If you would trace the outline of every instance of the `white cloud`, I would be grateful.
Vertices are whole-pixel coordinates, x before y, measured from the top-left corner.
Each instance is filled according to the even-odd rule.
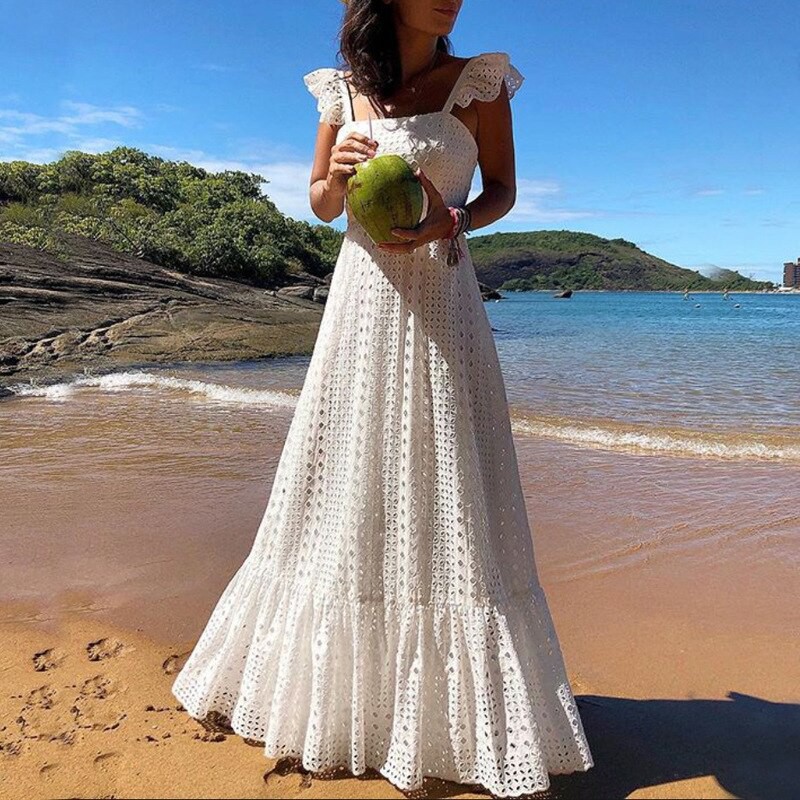
[[[262,184],[261,189],[275,204],[281,212],[295,219],[303,219],[313,222],[319,222],[311,210],[309,200],[309,183],[311,171],[311,162],[286,159],[271,161],[266,159],[241,157],[236,159],[217,157],[200,150],[181,149],[162,145],[150,145],[147,152],[173,160],[184,160],[211,172],[218,172],[226,170],[237,170],[261,175],[268,181]]]
[[[144,117],[140,110],[130,105],[106,107],[66,100],[62,104],[65,113],[49,116],[0,107],[0,143],[4,144],[4,159],[16,158],[40,163],[41,153],[55,153],[55,159],[66,149],[80,149],[76,142],[84,133],[84,128],[102,125],[114,125],[126,128],[138,126]],[[41,146],[30,140],[46,135],[62,137],[66,140],[63,147]]]
[[[602,211],[586,209],[573,209],[551,205],[548,201],[555,199],[563,193],[563,188],[554,180],[540,180],[525,178],[518,178],[516,203],[504,220],[515,222],[533,222],[556,223],[570,220],[606,216]]]
[[[202,64],[198,64],[196,68],[202,70],[218,72],[226,72],[234,70],[235,68],[231,66],[217,63],[207,62]]]
[[[42,164],[51,162],[60,158],[65,150],[56,148],[28,148],[15,152],[13,155],[4,153],[0,160],[7,161],[19,160],[37,164]]]
[[[111,123],[126,127],[133,127],[139,124],[142,114],[139,109],[132,106],[120,106],[113,108],[104,108],[87,103],[66,100],[61,104],[66,108],[71,109],[74,113],[60,118],[68,124],[79,125],[89,125]]]
[[[311,210],[309,196],[311,168],[311,163],[285,161],[265,165],[260,169],[255,170],[270,180],[269,184],[265,185],[263,189],[282,212],[295,219],[306,219],[312,222],[320,223]]]
[[[118,147],[124,146],[124,141],[100,137],[91,138],[81,139],[74,142],[70,149],[75,149],[83,152],[95,154],[108,151]]]
[[[690,196],[698,197],[713,196],[723,194],[724,190],[720,188],[716,187],[704,187],[690,192]]]
[[[129,129],[141,124],[146,115],[131,105],[103,106],[67,100],[62,105],[63,113],[50,117],[0,107],[0,142],[3,146],[4,161],[14,158],[40,163],[56,160],[68,149],[94,153],[110,150],[125,143],[112,136],[104,136],[102,126],[111,125]],[[235,170],[259,174],[266,179],[261,188],[283,213],[293,218],[317,222],[309,204],[309,182],[312,163],[311,158],[300,157],[293,146],[261,142],[257,139],[244,139],[234,143],[237,149],[230,156],[220,156],[201,150],[154,144],[134,144],[146,152],[172,160],[183,160],[212,172]],[[573,220],[645,214],[639,211],[616,212],[587,208],[570,208],[564,201],[564,189],[557,180],[518,178],[516,206],[503,218],[502,223],[539,224],[564,224]],[[62,146],[47,147],[33,140],[48,133]],[[476,171],[468,200],[481,192],[480,173]],[[338,227],[344,223],[344,216],[332,223]],[[162,106],[161,111],[175,110],[176,107]]]

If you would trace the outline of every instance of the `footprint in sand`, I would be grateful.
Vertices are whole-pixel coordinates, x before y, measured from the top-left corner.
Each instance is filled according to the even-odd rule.
[[[191,652],[190,650],[182,654],[172,654],[163,662],[162,667],[165,674],[170,675],[176,674],[185,664]]]
[[[28,695],[25,705],[27,707],[35,707],[45,709],[51,709],[55,704],[56,690],[49,685],[44,685],[31,691]]]
[[[8,738],[6,739],[0,739],[0,755],[12,756],[16,756],[20,755],[23,749],[24,741],[20,738]]]
[[[96,768],[103,770],[115,767],[122,757],[121,753],[113,751],[109,751],[98,755],[93,759],[93,763]]]
[[[51,741],[60,741],[66,744],[73,744],[75,740],[75,732],[73,723],[66,704],[59,701],[58,694],[54,688],[48,685],[44,685],[30,691],[16,720],[23,738]]]
[[[53,778],[55,773],[60,769],[60,765],[57,763],[45,763],[39,770],[39,776],[45,780],[49,780]]]
[[[75,723],[79,728],[105,731],[114,730],[120,725],[127,715],[108,701],[126,687],[118,682],[101,675],[97,675],[85,681],[81,688],[80,692],[71,709]]]
[[[86,647],[87,654],[90,661],[98,661],[118,656],[132,648],[117,639],[111,638],[103,638],[97,641],[89,643]]]
[[[301,760],[294,757],[282,757],[277,760],[275,766],[263,775],[263,781],[268,784],[275,781],[278,776],[285,777],[297,773],[299,776],[299,788],[305,789],[311,787],[312,783],[312,773],[304,767]]]
[[[33,659],[34,669],[37,671],[47,671],[57,667],[63,662],[65,655],[59,650],[55,648],[50,648],[34,654]]]

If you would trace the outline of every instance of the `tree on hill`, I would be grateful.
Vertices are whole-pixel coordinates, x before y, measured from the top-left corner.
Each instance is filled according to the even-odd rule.
[[[263,176],[228,170],[213,174],[188,163],[168,161],[129,147],[121,147],[98,155],[69,150],[60,160],[41,165],[18,161],[0,163],[0,237],[59,253],[58,235],[61,230],[108,242],[116,249],[184,272],[230,278],[267,286],[286,284],[292,274],[303,270],[322,277],[333,269],[342,234],[325,225],[314,225],[286,217],[262,191]]]

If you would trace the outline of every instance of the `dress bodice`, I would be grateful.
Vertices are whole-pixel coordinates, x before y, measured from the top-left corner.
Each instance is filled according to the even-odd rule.
[[[474,100],[486,102],[496,98],[504,81],[511,98],[525,79],[510,62],[508,54],[501,52],[489,52],[470,58],[462,69],[443,108],[437,111],[401,117],[372,117],[372,137],[378,142],[377,155],[396,154],[405,158],[413,168],[420,167],[438,190],[447,205],[463,205],[467,200],[478,158],[479,147],[470,130],[451,110],[457,104],[464,108]],[[330,68],[320,68],[304,76],[304,82],[318,101],[320,120],[339,126],[336,136],[337,144],[354,129],[369,136],[370,120],[354,120],[343,70]]]
[[[460,119],[450,112],[444,110],[425,114],[395,118],[373,118],[372,123],[372,137],[378,142],[377,155],[390,154],[401,155],[414,169],[420,167],[440,192],[447,205],[462,205],[466,202],[478,157],[478,146],[471,132]],[[336,142],[340,141],[353,129],[369,136],[369,122],[365,120],[346,121],[337,133]]]

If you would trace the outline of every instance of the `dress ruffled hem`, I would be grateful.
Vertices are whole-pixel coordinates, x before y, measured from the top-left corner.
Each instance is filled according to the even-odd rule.
[[[421,788],[424,776],[485,786],[497,796],[514,796],[544,790],[551,784],[548,775],[588,770],[594,764],[567,676],[544,593],[539,585],[503,610],[494,605],[434,604],[386,604],[381,601],[319,596],[282,582],[258,579],[247,559],[225,590],[192,653],[171,688],[192,718],[203,720],[216,711],[238,735],[263,743],[267,758],[299,757],[307,770],[321,771],[344,766],[357,775],[373,767],[403,792]],[[242,625],[229,625],[233,611]]]

